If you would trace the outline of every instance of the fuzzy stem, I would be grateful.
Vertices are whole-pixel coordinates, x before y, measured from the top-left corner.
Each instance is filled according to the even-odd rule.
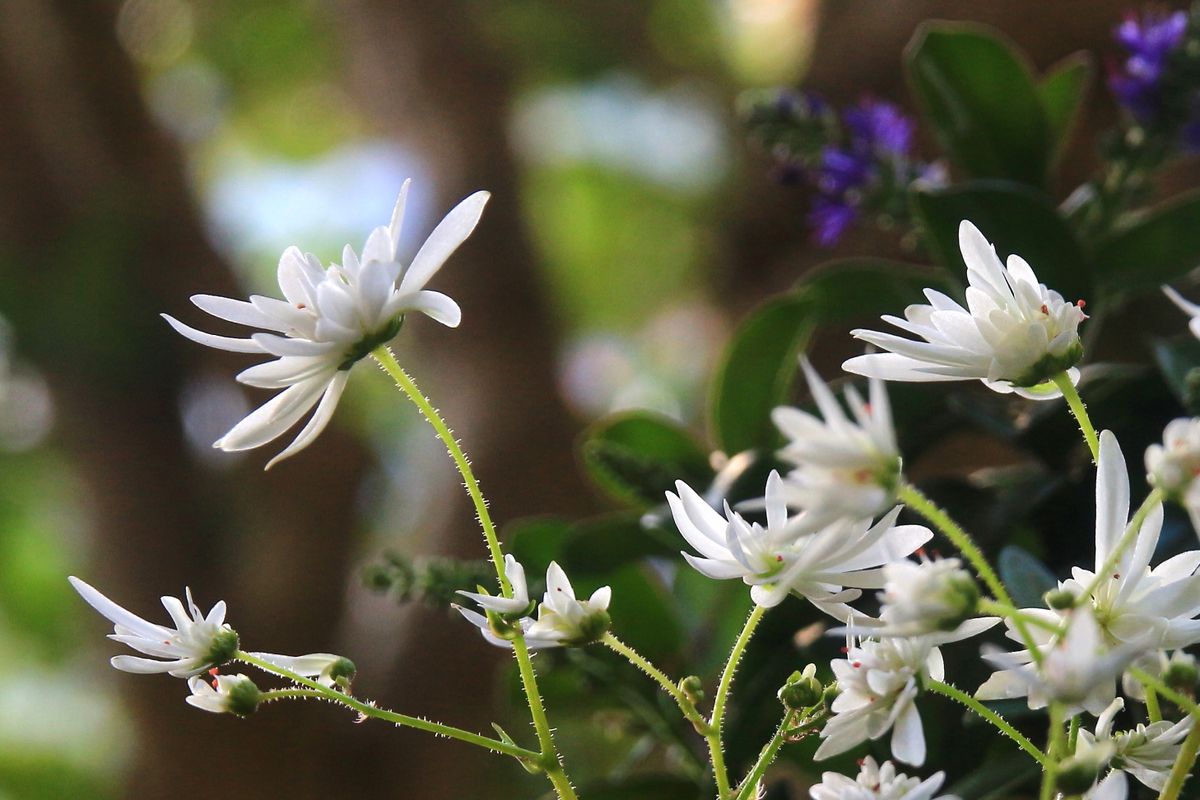
[[[281,667],[242,651],[237,651],[233,656],[237,660],[306,687],[314,694],[347,707],[365,716],[451,738],[535,764],[540,763],[540,753],[454,727],[382,709]],[[268,692],[263,694],[280,696],[278,692]]]
[[[1052,378],[1053,383],[1061,392],[1078,424],[1091,453],[1093,463],[1098,462],[1099,454],[1099,440],[1084,404],[1076,388],[1065,371]]]
[[[731,788],[725,763],[722,738],[722,727],[726,704],[737,668],[747,646],[766,611],[766,607],[755,605],[748,618],[732,649],[720,679],[706,736],[712,761],[714,777],[717,785],[718,797],[723,799],[729,797]]]
[[[1066,738],[1063,723],[1063,707],[1058,702],[1051,702],[1049,706],[1049,725],[1047,750],[1048,760],[1042,764],[1044,768],[1040,796],[1040,800],[1052,800],[1055,795],[1055,789],[1059,760],[1063,757],[1066,744]]]
[[[1048,757],[1000,715],[953,685],[927,678],[923,683],[925,688],[949,698],[963,705],[994,726],[1044,767],[1048,764]]]
[[[1158,694],[1156,689],[1152,686],[1143,684],[1145,695],[1145,703],[1147,710],[1149,720],[1151,724],[1162,721],[1163,717],[1158,699]]]
[[[1177,800],[1184,784],[1190,775],[1197,758],[1197,754],[1200,749],[1200,720],[1193,720],[1193,726],[1184,742],[1172,768],[1159,800]]]
[[[446,448],[474,505],[503,596],[512,598],[512,588],[505,572],[503,555],[496,530],[478,481],[474,475],[468,458],[444,420],[385,345],[375,349],[372,356],[426,419]],[[511,643],[541,750],[541,763],[561,800],[573,800],[576,796],[562,770],[560,760],[542,701],[528,650],[520,633]]]
[[[603,644],[624,657],[632,664],[658,683],[661,687],[676,703],[685,717],[694,724],[706,725],[705,721],[696,709],[694,705],[669,677],[633,648],[620,640],[611,633],[607,633],[601,640]]]
[[[753,767],[738,790],[735,800],[750,800],[758,784],[776,758],[785,741],[786,734],[797,712],[790,709],[784,716],[771,740],[765,745]]]
[[[1169,700],[1179,708],[1193,717],[1200,725],[1200,706],[1192,699],[1171,688],[1160,678],[1137,667],[1129,667],[1128,671],[1133,677],[1147,687],[1153,687],[1159,695]]]

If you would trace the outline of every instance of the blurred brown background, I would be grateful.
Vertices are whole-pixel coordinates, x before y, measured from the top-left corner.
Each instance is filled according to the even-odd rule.
[[[246,359],[200,348],[173,335],[156,314],[165,311],[197,323],[188,295],[270,293],[276,255],[291,242],[328,259],[384,221],[403,177],[415,177],[417,209],[408,248],[459,198],[480,187],[494,193],[482,225],[434,283],[462,303],[465,323],[454,332],[420,321],[405,327],[398,353],[463,438],[499,521],[536,513],[580,514],[603,506],[574,466],[573,439],[589,419],[618,406],[653,406],[696,424],[705,373],[731,320],[829,254],[808,244],[800,193],[770,183],[764,161],[743,144],[732,103],[743,87],[800,83],[844,104],[869,94],[912,105],[898,65],[903,46],[923,18],[974,19],[1003,28],[1045,67],[1079,48],[1106,52],[1124,2],[980,3],[783,0],[512,1],[8,0],[0,4],[0,310],[9,325],[0,505],[0,671],[0,797],[482,797],[492,761],[461,746],[354,719],[330,706],[274,706],[246,721],[200,714],[184,704],[178,681],[113,674],[102,660],[117,649],[66,586],[64,574],[77,572],[138,612],[157,615],[155,597],[191,586],[204,606],[224,597],[245,645],[279,652],[341,651],[358,662],[360,693],[403,711],[482,730],[510,704],[496,677],[502,658],[448,612],[396,604],[361,587],[359,571],[383,549],[477,557],[483,553],[467,500],[429,431],[378,375],[362,368],[332,428],[305,453],[264,474],[265,452],[229,457],[206,448],[255,398],[231,381]],[[892,238],[864,231],[840,245],[842,254],[896,251]],[[1104,125],[1113,110],[1097,86],[1078,135]],[[1074,148],[1066,172],[1078,179],[1092,167],[1091,143]]]

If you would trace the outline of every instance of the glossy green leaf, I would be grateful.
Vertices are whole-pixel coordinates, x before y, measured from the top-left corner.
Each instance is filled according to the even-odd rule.
[[[777,296],[758,308],[736,330],[726,350],[714,382],[711,400],[711,415],[713,432],[720,447],[731,454],[758,447],[773,447],[778,437],[770,420],[770,411],[786,399],[797,369],[796,357],[812,333],[816,321],[808,303],[799,293]]]
[[[1051,130],[1038,88],[1025,57],[997,32],[977,25],[938,22],[922,25],[905,52],[908,78],[930,126],[952,159],[975,177],[1004,178],[1040,187],[1045,185],[1051,150]]]
[[[560,518],[550,517],[532,517],[514,521],[504,527],[503,538],[509,551],[524,567],[528,577],[532,580],[536,577],[544,574],[550,562],[561,559],[563,550],[572,529],[572,524]]]
[[[966,274],[958,243],[959,224],[964,220],[972,221],[994,245],[1001,259],[1015,253],[1030,263],[1040,281],[1070,300],[1088,297],[1090,287],[1089,266],[1084,250],[1051,199],[1040,191],[1008,181],[974,181],[939,190],[915,191],[910,195],[913,208],[924,232],[926,244],[932,256],[958,277]]]
[[[922,301],[922,288],[948,289],[951,283],[944,274],[914,265],[878,259],[851,259],[828,264],[807,275],[792,293],[780,295],[759,307],[735,331],[714,381],[711,399],[712,430],[719,445],[730,454],[753,448],[774,448],[780,440],[770,420],[770,410],[787,400],[798,368],[797,356],[817,325],[902,312],[905,305]]]
[[[1200,191],[1193,191],[1149,212],[1136,221],[1096,245],[1095,266],[1097,279],[1107,291],[1125,293],[1150,291],[1185,275],[1200,264]]]
[[[705,486],[711,481],[713,473],[709,466],[707,453],[682,426],[668,418],[648,412],[629,412],[602,419],[583,434],[581,457],[589,474],[598,485],[619,501],[641,508],[662,504],[665,491],[673,490],[675,480],[683,480],[693,485]]]
[[[1049,127],[1052,145],[1052,158],[1061,153],[1068,141],[1079,110],[1086,96],[1093,74],[1093,62],[1089,53],[1081,51],[1064,58],[1049,68],[1037,87]]]
[[[998,558],[998,567],[1001,578],[1009,590],[1017,607],[1040,607],[1044,606],[1043,595],[1057,585],[1057,579],[1041,561],[1024,549],[1013,544],[1002,549]]]
[[[560,555],[564,568],[572,575],[602,575],[645,557],[662,556],[677,558],[684,541],[672,529],[668,531],[660,528],[643,526],[638,514],[618,513],[576,523],[562,541]]]

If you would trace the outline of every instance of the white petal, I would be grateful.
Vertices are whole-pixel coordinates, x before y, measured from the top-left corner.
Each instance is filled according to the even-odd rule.
[[[479,220],[490,194],[484,190],[471,195],[459,203],[435,228],[415,256],[411,265],[404,275],[400,287],[401,292],[414,292],[422,288],[452,254],[473,231]]]
[[[262,353],[267,352],[263,346],[252,339],[242,339],[210,334],[191,327],[166,314],[160,314],[176,332],[193,341],[206,346],[231,352],[246,353]]]
[[[328,384],[313,415],[291,444],[268,462],[265,469],[269,469],[280,461],[293,455],[307,447],[324,429],[332,418],[349,377],[350,370],[338,370]]]
[[[214,443],[214,447],[228,451],[237,451],[255,448],[275,439],[297,422],[319,399],[330,379],[321,375],[296,384],[281,392],[239,422],[223,437]]]

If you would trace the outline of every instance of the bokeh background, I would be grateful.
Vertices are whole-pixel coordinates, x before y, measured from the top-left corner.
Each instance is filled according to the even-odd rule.
[[[575,464],[573,442],[588,421],[617,408],[653,408],[700,429],[707,373],[738,316],[831,254],[810,243],[802,194],[771,182],[765,158],[747,145],[733,109],[745,88],[803,84],[841,105],[874,95],[913,106],[898,67],[903,46],[924,18],[975,19],[1003,28],[1043,68],[1077,49],[1112,52],[1111,30],[1125,4],[1107,0],[983,3],[857,0],[442,0],[1,0],[0,5],[0,312],[4,319],[0,394],[0,798],[537,797],[542,785],[462,746],[354,719],[330,706],[274,706],[246,721],[202,714],[185,705],[178,681],[120,675],[106,667],[105,625],[70,592],[64,576],[78,573],[142,614],[157,614],[155,597],[191,586],[203,606],[224,597],[243,642],[258,650],[344,652],[359,664],[358,692],[394,708],[473,728],[507,717],[513,705],[498,655],[447,610],[397,602],[363,587],[362,570],[384,551],[479,558],[482,549],[465,495],[426,426],[381,377],[363,369],[318,445],[264,474],[265,453],[220,454],[209,444],[260,399],[231,380],[246,359],[203,349],[172,334],[158,312],[198,321],[188,295],[272,293],[277,254],[293,243],[328,260],[386,219],[403,178],[415,179],[410,234],[425,233],[458,198],[483,187],[494,195],[478,231],[435,281],[464,306],[464,325],[452,332],[418,319],[405,327],[397,352],[462,436],[500,521],[541,513],[577,516],[606,508]],[[1094,168],[1092,132],[1112,122],[1113,106],[1096,85],[1066,159],[1064,187]],[[838,254],[907,255],[888,233],[858,231],[838,245]],[[831,370],[847,344],[818,351]],[[1194,180],[1184,169],[1166,183]]]

